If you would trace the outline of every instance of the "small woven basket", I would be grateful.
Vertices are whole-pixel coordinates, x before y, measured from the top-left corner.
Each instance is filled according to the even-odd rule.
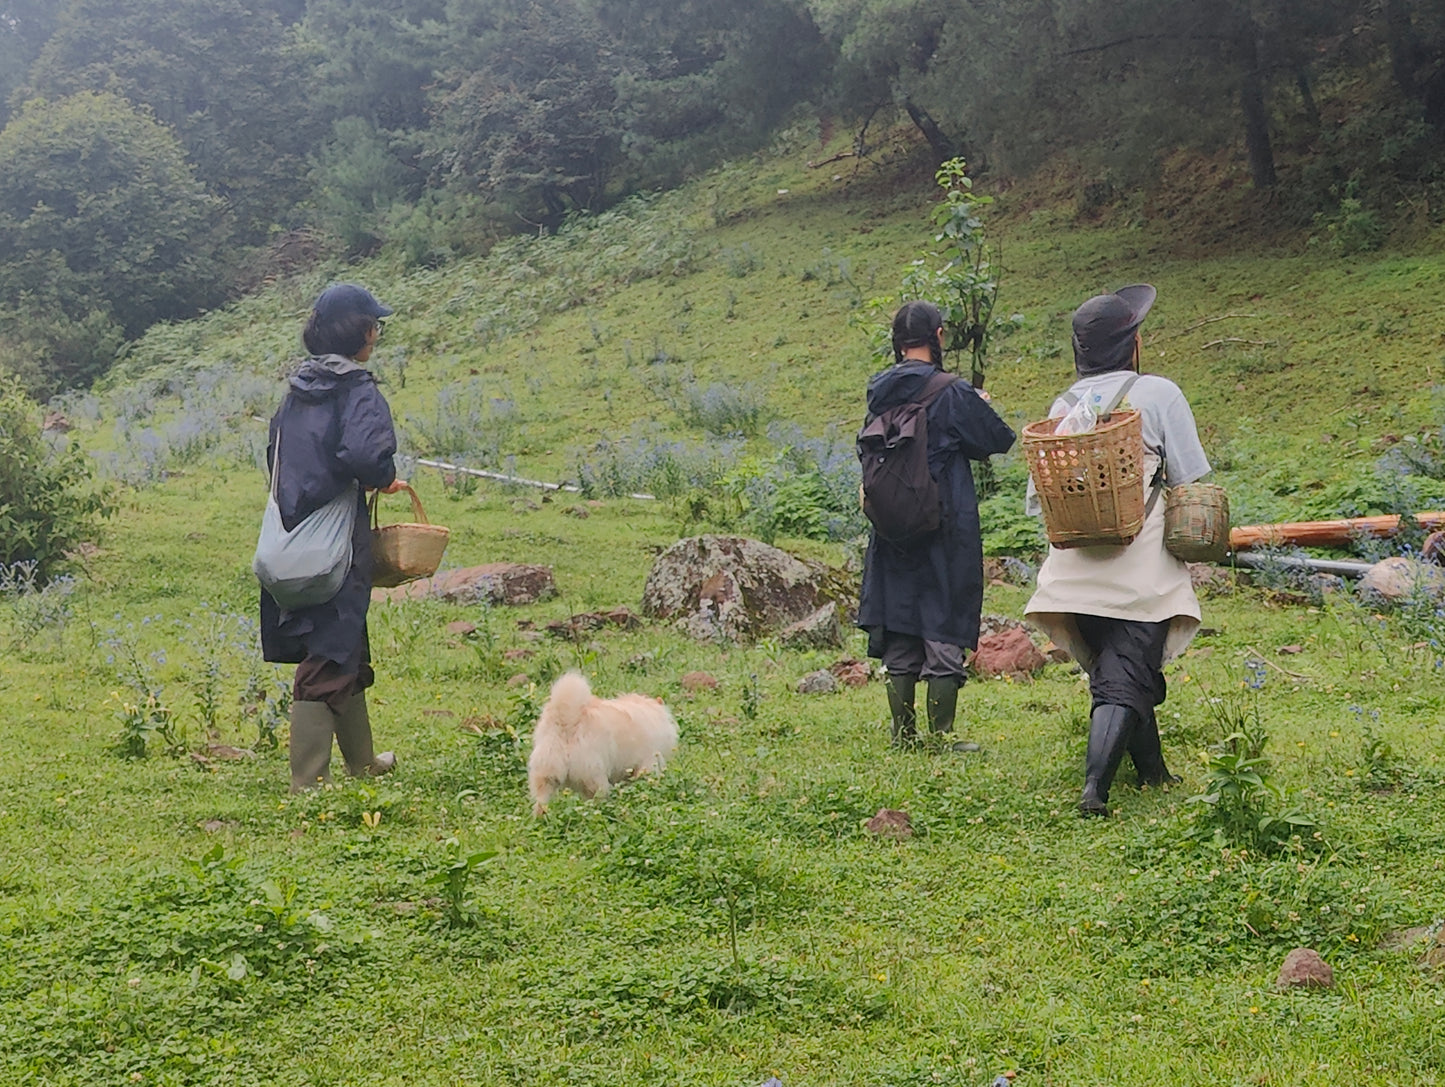
[[[1053,433],[1058,420],[1050,419],[1028,424],[1023,430],[1023,445],[1030,475],[1042,506],[1046,534],[1051,545],[1057,548],[1128,544],[1139,534],[1145,518],[1144,455],[1141,417],[1136,410],[1115,411],[1090,432],[1060,436]]]
[[[1228,498],[1223,488],[1212,483],[1192,483],[1169,488],[1165,500],[1165,546],[1170,553],[1187,562],[1218,562],[1228,553],[1230,521]]]
[[[449,528],[430,524],[415,490],[408,485],[402,488],[411,498],[415,522],[380,526],[378,501],[381,491],[374,492],[370,500],[370,511],[373,528],[372,547],[374,569],[372,580],[373,587],[387,588],[435,575],[449,538]]]

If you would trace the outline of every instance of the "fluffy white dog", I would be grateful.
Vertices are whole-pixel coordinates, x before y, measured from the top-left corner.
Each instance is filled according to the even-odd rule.
[[[528,766],[530,790],[536,816],[543,816],[554,793],[569,787],[585,798],[606,797],[611,785],[648,771],[662,769],[678,744],[677,724],[662,701],[638,694],[625,694],[613,699],[595,698],[584,675],[572,670],[556,680],[536,725]]]

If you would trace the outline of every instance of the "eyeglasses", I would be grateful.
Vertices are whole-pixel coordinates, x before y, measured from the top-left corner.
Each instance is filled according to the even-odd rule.
[[[382,338],[385,328],[385,324],[379,320],[375,322],[376,335],[375,339],[378,341]]]

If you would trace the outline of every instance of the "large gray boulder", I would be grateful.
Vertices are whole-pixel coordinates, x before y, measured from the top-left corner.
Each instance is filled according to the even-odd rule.
[[[734,642],[764,637],[814,616],[829,603],[836,605],[836,615],[852,617],[855,604],[856,578],[841,571],[800,559],[780,549],[744,537],[705,535],[679,541],[658,557],[647,579],[641,606],[647,616],[676,622],[680,630],[699,640]]]

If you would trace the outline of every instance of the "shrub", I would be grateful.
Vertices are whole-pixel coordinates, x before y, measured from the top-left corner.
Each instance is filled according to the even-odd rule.
[[[39,581],[44,584],[65,561],[66,553],[93,535],[99,520],[111,513],[105,492],[92,487],[89,463],[74,443],[57,451],[46,441],[36,417],[38,409],[22,392],[17,381],[0,382],[0,564],[34,561]]]

